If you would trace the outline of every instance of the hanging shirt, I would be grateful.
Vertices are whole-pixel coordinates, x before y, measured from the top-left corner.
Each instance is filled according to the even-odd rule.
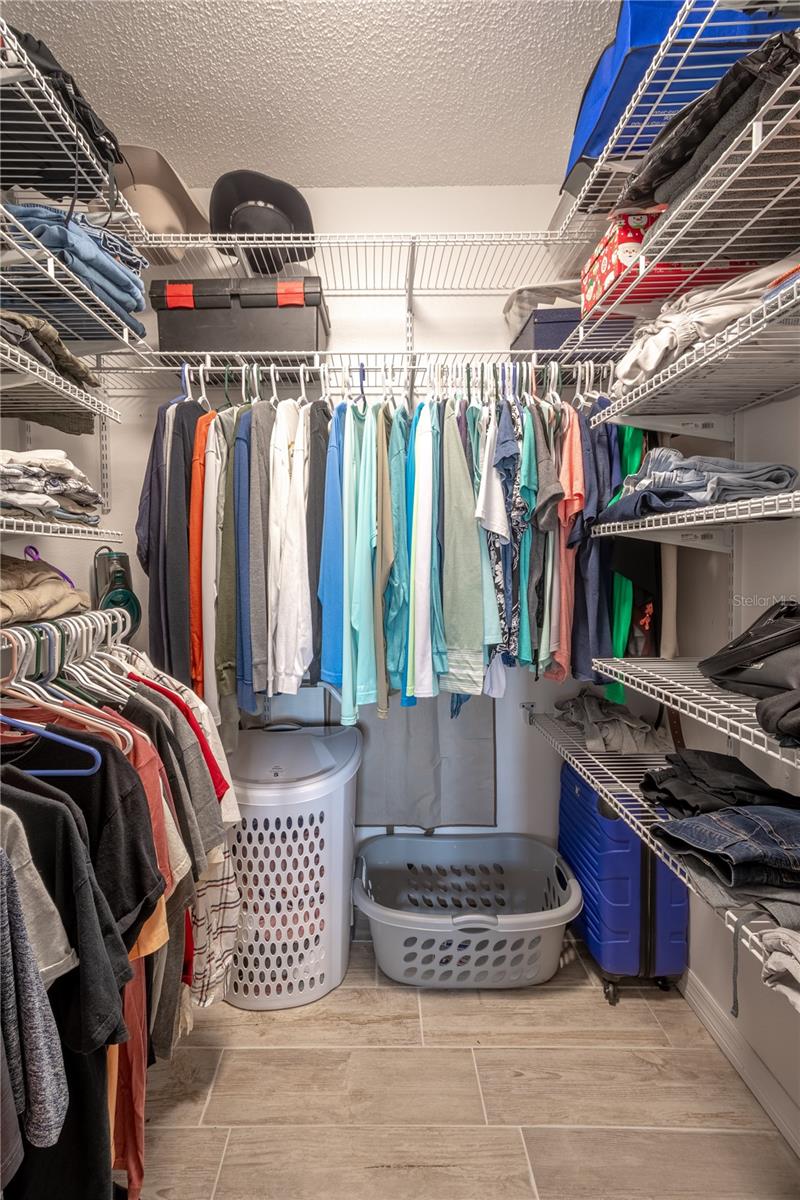
[[[308,478],[306,512],[306,533],[309,583],[311,602],[312,645],[313,651],[309,671],[309,682],[313,685],[319,684],[321,678],[322,610],[318,596],[324,515],[326,462],[330,413],[327,403],[315,401],[308,406]]]
[[[355,705],[371,704],[377,701],[377,679],[373,625],[374,559],[377,541],[376,454],[376,405],[368,405],[365,414],[359,467],[358,506],[356,517],[356,541],[351,603],[351,632],[355,670]]]
[[[401,689],[407,631],[409,588],[409,551],[406,506],[406,457],[410,423],[407,410],[399,407],[392,419],[389,443],[388,460],[391,497],[391,513],[394,556],[385,593],[385,608],[384,623],[386,647],[386,664],[390,687]]]
[[[557,526],[558,516],[557,505],[563,493],[557,474],[545,428],[541,404],[536,404],[532,412],[535,441],[537,476],[538,480],[530,570],[528,598],[534,648],[540,650],[544,620],[544,602],[545,582],[543,578],[550,534]],[[541,659],[537,654],[537,668]],[[547,643],[549,655],[549,637]]]
[[[224,434],[221,430],[222,421],[218,413],[217,418],[210,427],[206,442],[204,470],[202,528],[201,592],[204,677],[204,698],[213,714],[216,721],[220,720],[215,662],[216,632],[217,572],[219,554],[217,512],[217,497],[223,458],[227,456],[227,444]]]
[[[376,530],[377,538],[375,556],[373,598],[373,630],[376,664],[378,716],[384,718],[388,716],[389,709],[385,633],[384,635],[385,607],[384,599],[394,558],[392,498],[389,469],[389,446],[394,408],[388,403],[380,406],[376,414]]]
[[[562,412],[561,464],[559,478],[564,494],[558,505],[559,526],[557,551],[560,565],[559,583],[560,591],[560,634],[558,647],[553,652],[554,663],[546,675],[562,683],[569,673],[571,657],[575,575],[575,549],[569,545],[569,538],[575,519],[584,506],[585,491],[580,423],[573,409],[565,405]]]
[[[150,655],[159,666],[166,666],[168,654],[166,638],[166,610],[164,604],[164,588],[162,574],[166,528],[164,516],[165,492],[165,454],[164,443],[168,403],[158,408],[154,432],[140,496],[136,525],[137,557],[148,579],[148,627]]]
[[[252,686],[255,693],[265,694],[267,690],[269,625],[268,588],[268,543],[270,476],[270,448],[276,413],[275,407],[270,402],[260,401],[252,406],[250,446],[250,479],[249,483],[250,535],[249,557],[250,575],[250,639],[252,650]]]
[[[501,548],[510,540],[510,531],[501,479],[494,465],[497,436],[496,407],[492,402],[484,419],[485,433],[482,437],[481,479],[475,514],[487,534],[488,562],[498,621],[499,635],[493,644],[502,644],[505,621],[505,590]]]
[[[412,420],[408,438],[406,458],[406,523],[409,566],[409,595],[407,629],[404,653],[401,706],[413,706],[417,703],[414,694],[414,648],[415,626],[415,585],[412,552],[415,500],[415,479],[416,467],[415,450],[416,434],[423,406],[421,402],[417,407]]]
[[[356,646],[354,642],[352,622],[352,599],[355,575],[356,543],[359,500],[360,464],[366,416],[355,402],[346,407],[344,442],[342,499],[343,555],[342,596],[342,647],[341,724],[354,725],[357,719],[356,702]]]
[[[196,425],[191,470],[189,518],[189,572],[190,650],[192,687],[202,697],[204,693],[204,666],[202,600],[202,571],[205,453],[211,424],[216,418],[216,412],[203,413]]]
[[[436,537],[433,524],[434,494],[434,478],[432,418],[432,405],[424,404],[417,425],[414,451],[415,461],[415,474],[411,561],[414,613],[413,682],[409,663],[409,693],[419,697],[438,696],[439,688],[432,657],[431,600],[432,574],[432,543]]]
[[[445,549],[443,567],[443,590],[444,626],[447,632],[447,673],[440,678],[441,687],[447,691],[477,695],[482,692],[484,668],[483,637],[483,615],[480,590],[481,559],[478,523],[474,516],[474,493],[457,419],[457,401],[450,401],[446,409],[443,435],[444,455],[444,529]]]
[[[205,410],[195,401],[183,401],[176,405],[170,449],[167,483],[168,502],[166,528],[166,540],[168,563],[165,577],[168,627],[171,658],[170,671],[183,682],[191,683],[191,669],[189,589],[189,504],[192,460],[196,427]]]
[[[250,453],[252,409],[246,407],[237,425],[234,449],[234,517],[236,548],[236,674],[238,704],[240,708],[254,714],[259,710],[253,688],[252,667],[250,575]]]
[[[514,550],[514,530],[512,520],[513,495],[519,457],[519,449],[512,420],[512,408],[505,398],[500,405],[500,415],[498,423],[493,464],[500,481],[509,530],[509,538],[499,547],[503,578],[503,612],[504,648],[514,653],[511,646],[512,604],[512,578]]]
[[[300,408],[296,401],[286,399],[278,407],[271,449],[270,520],[269,525],[270,599],[270,623],[272,627],[275,671],[273,685],[275,691],[296,695],[313,654],[305,515],[308,477],[308,407]],[[279,540],[279,546],[273,552],[273,537]]]
[[[438,695],[438,676],[448,671],[447,644],[444,627],[442,592],[442,566],[444,555],[444,503],[443,486],[444,482],[442,425],[446,403],[431,405],[431,427],[433,472],[432,493],[432,523],[430,588],[431,592],[431,647],[435,688]]]
[[[220,525],[220,557],[217,574],[218,583],[215,655],[218,693],[221,702],[236,694],[236,552],[234,486],[234,446],[237,428],[244,411],[242,407],[230,411],[231,417],[224,421],[226,414],[220,414],[221,427],[227,439],[228,453],[224,471],[221,475],[218,502],[221,506]]]
[[[318,595],[322,610],[321,679],[339,689],[342,685],[342,659],[343,613],[342,607],[343,567],[342,487],[343,473],[344,429],[348,404],[342,403],[337,406],[331,421],[326,459],[325,492]]]
[[[520,544],[519,575],[519,601],[520,609],[518,661],[521,666],[529,666],[533,659],[529,590],[531,555],[533,535],[533,516],[535,508],[538,483],[533,418],[530,408],[525,408],[523,415],[523,437],[520,464],[520,494],[524,507],[524,527]]]

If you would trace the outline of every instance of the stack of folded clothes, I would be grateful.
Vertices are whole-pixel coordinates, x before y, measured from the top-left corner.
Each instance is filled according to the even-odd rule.
[[[144,336],[144,326],[132,315],[145,308],[145,288],[140,276],[146,262],[121,235],[94,227],[86,215],[69,217],[60,210],[44,205],[23,205],[7,203],[4,207],[28,233],[47,249],[75,275],[114,313],[140,336]],[[24,236],[13,226],[10,232],[22,242]]]
[[[75,356],[64,344],[55,328],[43,318],[30,314],[0,307],[0,339],[26,354],[40,364],[82,389],[99,387],[100,380],[85,362]],[[77,435],[94,432],[94,415],[86,409],[75,408],[68,412],[43,407],[40,403],[31,404],[30,408],[21,408],[18,401],[14,411],[15,416]]]
[[[673,363],[691,348],[713,337],[772,297],[781,286],[788,286],[800,266],[800,254],[795,254],[778,262],[760,267],[716,287],[697,289],[664,304],[659,316],[642,324],[636,329],[631,347],[620,359],[615,369],[616,380],[611,393],[617,397],[642,384],[655,374]]]
[[[667,766],[661,769],[648,771],[642,778],[639,789],[644,797],[666,809],[671,816],[680,818],[718,811],[733,806],[753,806],[768,805],[800,809],[800,798],[770,786],[734,756],[682,748],[666,755]]]
[[[638,472],[626,477],[621,494],[598,517],[598,523],[642,518],[650,515],[746,499],[794,490],[797,486],[798,470],[783,464],[745,463],[727,459],[702,456],[685,457],[677,450],[670,447],[656,447],[647,453]]]
[[[756,717],[763,730],[784,746],[800,747],[800,689],[791,689],[760,700],[756,707]]]
[[[587,750],[593,753],[662,753],[673,745],[667,729],[654,727],[643,718],[634,716],[624,705],[613,703],[585,688],[575,697],[555,703],[557,719],[567,725],[580,731],[584,737]]]
[[[800,1011],[800,933],[784,928],[778,928],[764,933],[761,940],[766,955],[762,973],[763,983],[783,994],[794,1008]]]
[[[792,31],[773,35],[750,54],[734,63],[717,83],[703,95],[677,112],[666,124],[627,180],[617,203],[616,211],[626,212],[676,204],[732,145],[772,95],[800,63],[800,38]],[[779,149],[765,154],[759,161],[766,175],[790,147],[783,141]],[[796,138],[798,133],[790,127],[786,131],[786,138]]]
[[[0,450],[0,509],[7,515],[95,526],[99,523],[100,496],[90,484],[84,473],[69,460],[63,450],[35,450],[20,452]]]
[[[0,624],[4,625],[42,620],[51,620],[74,613],[85,611],[91,606],[87,592],[75,588],[71,580],[54,566],[39,558],[32,560],[3,555],[0,558]]]

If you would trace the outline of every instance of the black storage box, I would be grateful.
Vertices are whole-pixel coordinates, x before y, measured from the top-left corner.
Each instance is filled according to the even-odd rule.
[[[581,308],[563,307],[562,308],[534,309],[520,332],[511,344],[511,350],[518,351],[554,350],[559,348],[581,321]]]
[[[232,352],[237,351],[313,351],[325,349],[330,331],[330,321],[319,276],[305,276],[297,279],[243,278],[221,278],[171,281],[155,279],[150,286],[150,303],[158,315],[159,346],[162,351]]]

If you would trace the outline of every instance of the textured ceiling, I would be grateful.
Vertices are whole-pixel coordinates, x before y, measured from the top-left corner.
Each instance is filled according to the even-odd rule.
[[[613,35],[618,3],[608,0],[4,0],[2,15],[13,24],[45,40],[122,142],[152,145],[164,152],[190,185],[209,186],[223,171],[248,165],[307,187],[560,183],[574,120],[585,82],[601,49]]]

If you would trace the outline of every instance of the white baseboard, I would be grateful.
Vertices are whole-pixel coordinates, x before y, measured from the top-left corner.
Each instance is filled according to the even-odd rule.
[[[735,1019],[720,1006],[696,974],[689,970],[685,976],[684,997],[795,1152],[800,1157],[800,1125],[797,1106],[742,1035]]]

